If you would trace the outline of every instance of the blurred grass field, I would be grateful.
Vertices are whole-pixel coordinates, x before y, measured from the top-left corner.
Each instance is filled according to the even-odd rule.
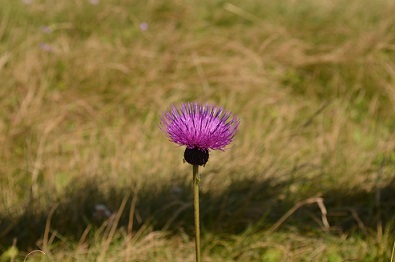
[[[182,1],[73,0],[67,1],[35,0],[0,0],[0,261],[7,261],[40,261],[194,261],[194,250],[191,166],[182,163],[183,148],[171,144],[158,128],[160,115],[172,105],[187,101],[208,102],[226,107],[241,119],[240,129],[230,150],[212,153],[203,173],[201,188],[202,245],[204,261],[390,261],[395,237],[395,2],[391,0],[308,0]]]

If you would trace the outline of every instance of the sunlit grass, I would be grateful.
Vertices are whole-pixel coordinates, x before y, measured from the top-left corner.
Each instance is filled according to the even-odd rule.
[[[391,0],[367,1],[219,1],[200,2],[180,1],[100,1],[97,5],[88,1],[22,1],[0,0],[0,247],[1,259],[21,261],[33,250],[43,250],[30,254],[27,261],[194,261],[190,166],[182,164],[183,148],[172,145],[159,130],[159,116],[173,104],[196,100],[225,106],[242,120],[232,149],[224,153],[212,152],[201,182],[203,257],[210,261],[389,261],[393,244],[393,212],[395,161],[395,34],[395,5]],[[300,206],[273,230],[273,226],[296,205],[312,197],[323,199],[330,228],[324,227],[322,210],[315,202]],[[105,205],[113,216],[97,216],[95,205]],[[141,30],[140,23],[147,23],[148,28]]]

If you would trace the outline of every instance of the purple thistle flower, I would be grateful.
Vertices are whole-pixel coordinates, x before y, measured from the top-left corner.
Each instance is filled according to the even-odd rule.
[[[183,103],[180,109],[173,106],[171,110],[162,115],[161,120],[161,130],[166,133],[170,141],[187,147],[184,154],[184,159],[189,163],[193,165],[205,165],[208,160],[209,154],[209,150],[222,150],[231,143],[237,131],[239,123],[239,119],[223,109],[222,107],[217,107],[207,104],[204,106],[200,105],[196,103]]]

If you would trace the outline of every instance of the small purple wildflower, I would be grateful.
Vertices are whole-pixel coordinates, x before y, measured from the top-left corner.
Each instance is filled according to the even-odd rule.
[[[45,43],[40,43],[39,45],[40,49],[46,52],[51,52],[53,51],[53,47],[49,44]]]
[[[89,0],[90,4],[95,5],[99,4],[99,0]]]
[[[239,123],[239,119],[223,109],[222,107],[218,107],[208,104],[204,106],[196,103],[183,103],[179,109],[173,106],[170,111],[162,115],[161,120],[161,130],[166,133],[170,141],[187,147],[183,158],[189,163],[195,165],[204,165],[208,160],[209,154],[209,150],[222,150],[231,143],[237,131]]]
[[[148,27],[148,23],[144,22],[142,23],[140,23],[139,26],[140,30],[143,31],[147,31],[149,26]]]
[[[46,26],[42,26],[41,29],[42,32],[46,34],[50,34],[54,31],[50,28],[52,27]]]

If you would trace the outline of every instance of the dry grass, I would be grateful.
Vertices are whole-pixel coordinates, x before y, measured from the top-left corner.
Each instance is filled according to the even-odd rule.
[[[194,100],[223,105],[238,115],[242,122],[233,148],[225,152],[213,152],[203,174],[202,189],[203,253],[206,261],[385,261],[390,258],[393,242],[393,209],[395,162],[395,34],[394,2],[387,0],[370,2],[352,1],[304,0],[211,2],[201,3],[177,0],[140,2],[136,1],[101,1],[97,6],[87,1],[25,1],[0,0],[0,106],[0,252],[4,261],[22,261],[31,250],[43,250],[47,255],[37,252],[29,255],[29,261],[193,261],[192,217],[189,166],[181,164],[183,149],[170,144],[158,128],[159,115],[173,104]],[[312,197],[323,198],[331,231],[326,232],[318,205],[297,205]],[[113,215],[108,219],[101,219],[93,215],[96,204],[105,204]],[[299,207],[283,222],[279,219],[295,206]],[[139,27],[144,21],[149,25],[146,31]],[[280,225],[273,233],[270,229],[280,220]]]

